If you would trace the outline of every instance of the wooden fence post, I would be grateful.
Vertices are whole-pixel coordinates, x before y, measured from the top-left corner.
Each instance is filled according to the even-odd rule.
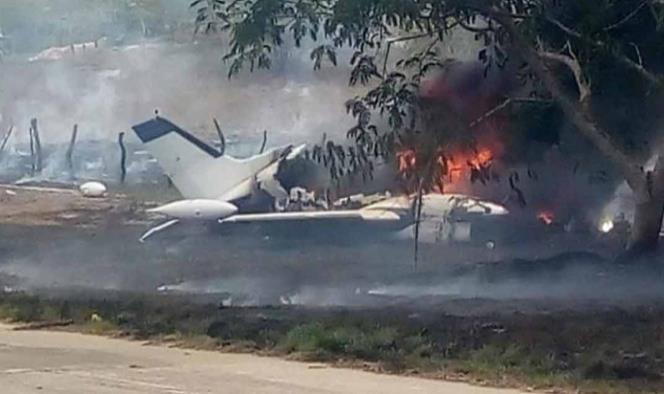
[[[0,157],[4,150],[9,139],[14,129],[14,127],[12,124],[4,136],[1,143],[0,144]]]
[[[31,127],[32,131],[31,136],[32,140],[34,140],[34,152],[36,160],[34,166],[37,173],[41,173],[43,167],[42,164],[42,151],[40,139],[39,135],[37,119],[33,118],[31,121]]]
[[[72,157],[75,143],[76,143],[77,136],[78,130],[78,126],[76,123],[73,127],[73,129],[69,145],[66,154],[66,159],[70,175],[73,179],[75,177],[74,168]]]
[[[126,161],[127,155],[126,148],[124,144],[124,137],[125,133],[121,131],[118,135],[118,143],[120,147],[121,153],[120,161],[121,179],[121,183],[124,183],[126,178]]]

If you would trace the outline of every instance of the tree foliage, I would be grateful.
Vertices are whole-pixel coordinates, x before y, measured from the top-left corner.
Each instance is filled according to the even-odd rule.
[[[552,111],[559,111],[625,178],[638,195],[646,199],[660,198],[652,185],[659,174],[642,169],[646,157],[651,154],[652,124],[658,119],[664,68],[664,2],[657,0],[447,0],[431,1],[397,0],[213,0],[216,7],[212,13],[199,11],[199,23],[213,23],[230,35],[230,49],[223,59],[230,62],[229,78],[243,69],[269,68],[272,49],[291,39],[297,47],[307,38],[321,44],[310,53],[316,69],[326,60],[337,63],[336,50],[344,46],[353,50],[349,83],[367,85],[367,94],[348,101],[347,110],[358,122],[348,133],[355,153],[363,156],[386,157],[406,145],[415,147],[417,168],[412,174],[421,191],[434,188],[433,171],[445,171],[449,146],[475,126],[507,108],[518,113],[537,101],[555,102]],[[430,117],[418,94],[422,80],[433,70],[444,69],[454,63],[436,52],[437,44],[447,39],[451,31],[465,30],[483,45],[477,55],[487,74],[491,69],[515,65],[513,72],[521,84],[525,97],[506,97],[484,116],[475,120],[461,119],[450,112],[445,120]],[[344,157],[348,152],[327,141],[327,146],[320,147],[317,156],[332,168],[332,174],[343,174]],[[423,43],[423,51],[406,55],[393,65],[388,60],[392,43],[413,40]],[[664,197],[664,178],[663,174],[661,192]]]
[[[198,9],[198,24],[205,24],[207,32],[228,31],[230,35],[230,49],[223,59],[230,63],[229,78],[243,69],[270,68],[270,53],[289,38],[299,47],[306,38],[321,44],[312,50],[311,57],[317,70],[325,60],[337,65],[337,49],[343,47],[353,48],[349,83],[371,86],[366,95],[350,100],[346,109],[358,122],[347,134],[367,155],[380,156],[393,153],[394,144],[421,132],[415,121],[418,109],[417,93],[421,79],[432,70],[445,67],[449,59],[441,59],[434,46],[446,38],[452,29],[466,29],[485,45],[477,54],[486,67],[503,67],[510,57],[520,56],[513,49],[513,39],[499,17],[507,17],[534,48],[543,53],[550,53],[579,64],[584,81],[591,83],[603,101],[616,81],[613,73],[623,71],[625,84],[630,86],[630,109],[643,109],[641,98],[652,92],[654,82],[658,82],[664,50],[662,31],[664,13],[662,5],[657,1],[601,0],[562,1],[558,0],[460,0],[423,2],[408,0],[246,0],[242,1],[198,0],[190,4]],[[411,39],[431,43],[422,51],[398,60],[395,69],[388,70],[389,47],[394,41]],[[532,86],[531,96],[550,97],[530,69],[522,74]],[[573,91],[575,87],[573,75],[558,67],[557,75],[563,85]],[[615,132],[615,138],[625,145],[638,145],[631,133],[622,129]],[[388,127],[377,127],[376,119],[386,119]],[[446,144],[443,136],[433,143]],[[612,72],[607,82],[607,66]],[[609,101],[620,99],[613,94]],[[613,121],[608,125],[621,124]]]

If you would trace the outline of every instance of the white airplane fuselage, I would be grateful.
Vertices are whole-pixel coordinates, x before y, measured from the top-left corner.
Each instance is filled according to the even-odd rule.
[[[133,127],[147,149],[158,161],[163,170],[185,199],[166,204],[148,211],[166,216],[169,220],[150,229],[141,238],[141,242],[155,234],[182,222],[220,223],[220,229],[233,228],[243,224],[259,225],[278,236],[291,234],[291,229],[303,236],[325,233],[331,227],[333,236],[335,229],[352,237],[359,230],[358,236],[362,236],[361,231],[382,233],[386,230],[394,239],[413,239],[416,226],[422,241],[431,243],[472,240],[477,223],[490,221],[506,215],[508,211],[500,205],[463,195],[445,194],[428,194],[423,196],[419,228],[415,223],[413,196],[407,196],[386,198],[359,209],[347,209],[318,211],[272,212],[278,203],[287,199],[288,195],[276,178],[281,162],[297,157],[304,149],[304,145],[275,148],[245,159],[233,158],[216,150],[164,118],[158,117]],[[249,213],[245,206],[267,195],[270,202],[257,212]]]

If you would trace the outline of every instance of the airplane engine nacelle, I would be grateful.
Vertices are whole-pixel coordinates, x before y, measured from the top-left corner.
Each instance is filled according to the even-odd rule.
[[[159,213],[174,218],[184,220],[216,220],[226,218],[235,214],[239,210],[236,206],[228,202],[218,200],[202,199],[190,199],[177,201],[154,208],[146,211],[152,213]]]

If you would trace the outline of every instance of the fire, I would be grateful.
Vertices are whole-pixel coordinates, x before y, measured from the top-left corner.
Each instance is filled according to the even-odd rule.
[[[436,191],[443,193],[443,185],[445,185],[445,191],[460,191],[462,182],[471,179],[471,171],[482,171],[489,168],[493,162],[494,156],[493,152],[487,148],[482,148],[475,151],[459,152],[447,157],[441,150],[436,157],[436,162],[439,167],[440,179],[437,179],[433,184],[438,185]],[[411,174],[415,169],[417,162],[417,155],[415,150],[409,148],[398,151],[396,155],[398,166],[398,170],[404,179],[409,178]]]
[[[484,148],[470,154],[458,154],[451,157],[448,161],[450,183],[454,184],[469,178],[470,171],[475,170],[480,171],[491,166],[493,159],[493,153],[488,149]]]
[[[545,224],[550,225],[554,222],[555,218],[555,214],[553,212],[549,211],[542,211],[538,213],[537,218],[539,220]]]
[[[416,155],[414,150],[410,149],[405,150],[401,151],[396,154],[399,166],[399,173],[404,174],[414,168],[416,164]]]

